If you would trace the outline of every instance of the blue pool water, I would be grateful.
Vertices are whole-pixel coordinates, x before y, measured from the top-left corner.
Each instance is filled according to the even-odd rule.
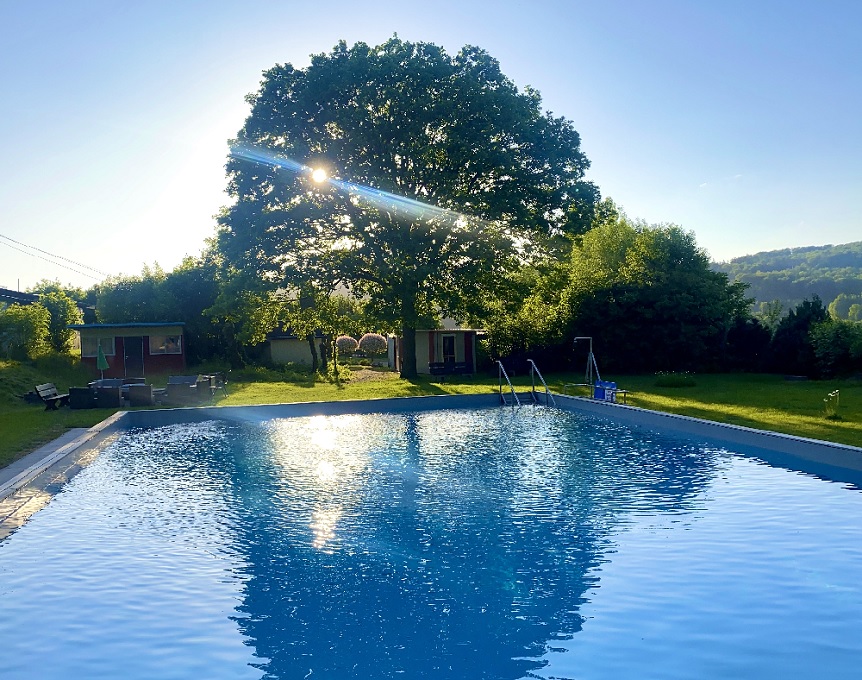
[[[859,678],[862,670],[862,493],[852,485],[833,483],[724,450],[569,412],[524,408],[278,419],[259,423],[211,422],[126,432],[33,518],[0,545],[0,678],[361,678],[555,679],[632,678]]]

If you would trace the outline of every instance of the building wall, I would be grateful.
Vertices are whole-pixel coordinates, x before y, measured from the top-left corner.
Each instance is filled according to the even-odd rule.
[[[184,374],[187,368],[185,353],[186,341],[182,327],[164,326],[142,326],[126,328],[98,328],[78,330],[79,338],[114,336],[114,355],[105,355],[110,367],[103,372],[105,378],[142,377],[155,374]],[[143,344],[143,376],[127,374],[125,362],[125,341],[126,337],[141,337]],[[150,335],[182,335],[182,354],[150,354],[149,343]],[[97,368],[97,357],[81,357],[82,364],[92,367],[94,373],[102,374]]]
[[[285,339],[269,339],[270,356],[273,363],[281,364],[292,363],[302,364],[311,366],[312,362],[312,358],[310,349],[307,340],[302,340],[297,338]]]
[[[429,362],[433,361],[429,342],[433,342],[433,331],[426,331],[416,330],[416,361],[417,373],[426,374],[430,373],[428,366]]]
[[[429,363],[442,362],[443,335],[454,335],[455,357],[455,362],[467,362],[475,373],[475,331],[471,330],[466,331],[458,330],[436,330],[430,331],[416,330],[416,355],[417,373],[424,374],[430,374]]]

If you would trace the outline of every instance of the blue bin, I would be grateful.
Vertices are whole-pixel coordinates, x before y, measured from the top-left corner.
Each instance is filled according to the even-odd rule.
[[[615,382],[598,380],[595,384],[594,389],[594,399],[615,402],[616,400],[616,391],[617,385]]]
[[[605,400],[606,394],[604,385],[604,381],[596,381],[594,388],[593,395],[594,399],[601,400]]]

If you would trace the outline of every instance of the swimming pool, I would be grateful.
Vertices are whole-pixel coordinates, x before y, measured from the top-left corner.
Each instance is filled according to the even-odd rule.
[[[862,659],[862,588],[862,494],[854,484],[828,482],[728,450],[584,414],[541,408],[498,408],[201,422],[137,429],[124,433],[24,526],[0,544],[0,678],[500,678],[676,678],[857,677]]]

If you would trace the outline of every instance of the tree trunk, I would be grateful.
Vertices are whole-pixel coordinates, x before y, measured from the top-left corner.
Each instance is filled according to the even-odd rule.
[[[406,321],[402,323],[402,357],[401,355],[402,363],[400,377],[404,379],[414,379],[417,377],[416,354],[416,330],[413,324]]]
[[[417,378],[416,353],[416,295],[412,287],[407,287],[403,294],[401,302],[402,346],[402,363],[400,375],[401,379],[413,379]]]
[[[312,359],[312,374],[317,373],[319,365],[318,355],[315,344],[315,338],[313,332],[307,336],[307,341],[308,341]]]
[[[324,373],[328,371],[328,366],[327,345],[325,339],[319,343],[320,355],[321,369]]]
[[[340,384],[340,380],[338,368],[338,350],[335,337],[334,335],[330,337],[330,355],[332,359],[334,377],[336,384]]]

